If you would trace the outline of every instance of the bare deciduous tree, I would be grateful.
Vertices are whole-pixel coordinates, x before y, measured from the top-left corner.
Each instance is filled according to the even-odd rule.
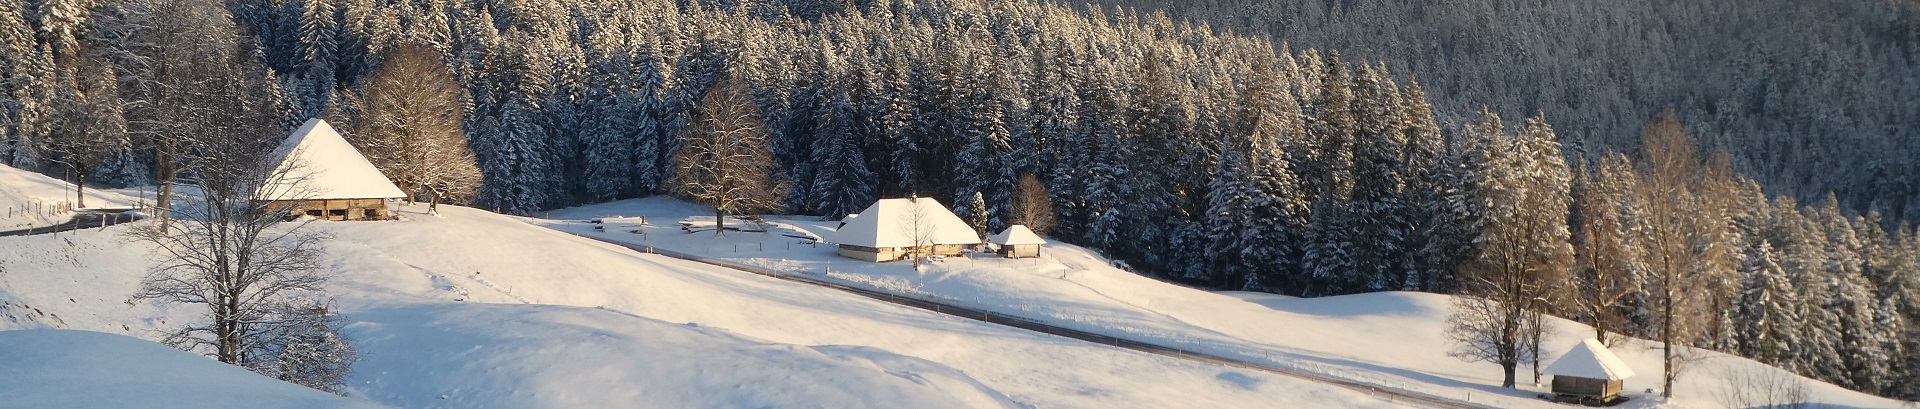
[[[1593,172],[1583,171],[1574,188],[1574,212],[1578,225],[1574,227],[1572,238],[1576,248],[1574,284],[1567,287],[1564,303],[1574,315],[1586,321],[1593,327],[1595,339],[1609,342],[1608,331],[1622,331],[1625,319],[1618,310],[1634,289],[1634,278],[1641,258],[1640,249],[1631,242],[1630,208],[1634,183],[1631,162],[1623,155],[1615,153],[1603,157]]]
[[[1768,367],[1756,367],[1744,366],[1726,366],[1721,369],[1719,388],[1716,392],[1718,400],[1730,409],[1798,409],[1812,407],[1810,389],[1806,380],[1779,369]]]
[[[918,271],[926,255],[924,253],[936,245],[936,231],[932,214],[922,207],[919,197],[909,197],[908,206],[898,217],[899,233],[908,239],[910,245],[906,251],[914,269]]]
[[[1643,133],[1643,162],[1636,193],[1638,204],[1643,211],[1637,227],[1648,277],[1641,280],[1651,291],[1656,331],[1663,348],[1663,396],[1671,398],[1674,382],[1698,354],[1683,350],[1712,322],[1708,309],[1713,291],[1725,285],[1718,283],[1731,274],[1733,265],[1730,216],[1732,202],[1717,166],[1707,167],[1699,163],[1695,148],[1673,112],[1667,111],[1658,115],[1648,123]]]
[[[1453,314],[1449,317],[1447,335],[1460,346],[1452,354],[1462,359],[1494,362],[1504,369],[1503,387],[1515,387],[1515,370],[1519,363],[1532,362],[1537,367],[1538,344],[1546,332],[1542,315],[1563,277],[1572,255],[1565,218],[1567,214],[1569,173],[1551,130],[1540,117],[1529,119],[1522,133],[1509,136],[1499,130],[1498,117],[1487,114],[1474,132],[1483,133],[1490,165],[1475,183],[1487,218],[1476,241],[1477,255],[1460,274],[1460,288],[1465,296],[1455,299]]]
[[[716,235],[723,235],[726,215],[776,208],[785,189],[772,179],[773,160],[769,135],[763,124],[764,119],[748,93],[744,82],[727,75],[706,93],[692,113],[691,120],[679,138],[681,144],[673,158],[676,166],[675,191],[695,201],[715,208]]]
[[[1016,188],[1013,205],[1010,211],[1010,224],[1020,224],[1025,225],[1037,234],[1046,235],[1055,224],[1055,214],[1050,194],[1044,185],[1033,174],[1026,174],[1021,177]]]
[[[160,258],[134,299],[207,306],[207,322],[191,325],[169,336],[166,343],[185,350],[206,352],[223,362],[251,368],[258,366],[278,326],[283,299],[299,293],[319,291],[323,280],[317,261],[321,236],[302,231],[301,224],[279,226],[283,214],[268,207],[269,202],[252,200],[256,191],[290,189],[301,184],[272,172],[273,164],[257,159],[223,169],[218,166],[188,166],[195,176],[189,182],[201,194],[180,198],[171,229],[162,230],[160,223],[138,224],[128,233],[132,239],[153,244]]]
[[[364,85],[359,95],[352,100],[358,112],[347,138],[364,152],[370,161],[407,193],[410,204],[423,192],[430,197],[429,211],[434,212],[440,202],[470,200],[481,184],[481,176],[475,157],[462,131],[462,105],[460,91],[448,67],[437,52],[425,46],[406,44],[394,48]]]
[[[233,100],[209,102],[201,108],[228,119],[200,129],[177,159],[198,195],[181,198],[174,218],[136,225],[127,234],[130,239],[151,244],[158,259],[133,299],[205,306],[205,321],[191,323],[168,336],[165,342],[180,349],[208,354],[217,360],[284,379],[321,382],[307,385],[333,390],[341,377],[327,374],[334,368],[350,366],[352,354],[331,324],[324,309],[314,309],[302,297],[317,295],[325,278],[318,263],[319,244],[325,237],[302,229],[303,224],[281,224],[282,213],[257,197],[278,197],[304,188],[296,166],[282,167],[269,158],[281,133],[276,113],[258,108],[276,106],[279,97],[265,69],[246,59],[231,59],[237,65],[222,72],[235,74],[210,89]],[[313,360],[328,357],[345,359],[317,366]],[[321,338],[335,340],[316,343],[315,331],[327,332]]]

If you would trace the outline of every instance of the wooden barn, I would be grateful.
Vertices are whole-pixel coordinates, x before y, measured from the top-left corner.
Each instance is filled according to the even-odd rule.
[[[977,233],[949,209],[932,198],[916,197],[911,198],[882,199],[856,215],[844,220],[840,228],[826,236],[825,240],[838,246],[838,254],[845,257],[876,262],[899,260],[915,253],[922,255],[958,256],[966,248],[980,245],[981,241]]]
[[[1623,388],[1623,380],[1634,375],[1633,371],[1598,340],[1588,338],[1563,355],[1543,371],[1552,376],[1552,389],[1556,399],[1565,402],[1596,403],[1607,403],[1617,400]]]
[[[988,237],[988,243],[998,246],[998,253],[1007,258],[1024,258],[1039,257],[1039,247],[1047,242],[1026,226],[1016,224],[1009,226],[1006,230]]]
[[[255,194],[255,200],[264,201],[267,208],[277,212],[285,212],[292,216],[305,215],[326,220],[388,220],[393,218],[392,205],[406,195],[326,122],[316,118],[308,121],[295,131],[272,155],[276,165],[274,179],[263,185]]]

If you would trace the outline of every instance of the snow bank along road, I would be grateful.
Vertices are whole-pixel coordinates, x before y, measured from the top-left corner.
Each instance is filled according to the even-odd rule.
[[[1394,401],[1440,408],[1473,409],[1488,409],[1492,407],[1411,391],[1369,384],[1213,355],[1076,330],[1033,321],[1028,319],[883,292],[857,288],[784,272],[639,245],[576,234],[582,237],[617,245],[637,251],[694,261],[800,283],[835,289],[886,302],[968,319],[1169,357],[1263,371],[1351,389]]]

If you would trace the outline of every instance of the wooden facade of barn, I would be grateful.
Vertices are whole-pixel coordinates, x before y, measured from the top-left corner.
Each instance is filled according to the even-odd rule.
[[[923,256],[937,255],[942,256],[960,256],[966,246],[949,244],[915,247],[896,247],[878,248],[847,244],[839,244],[837,254],[844,257],[873,262],[882,262],[898,260],[905,258],[911,254],[917,253]]]
[[[268,201],[265,207],[274,212],[281,212],[293,217],[304,215],[318,219],[334,221],[356,221],[391,220],[395,217],[387,205],[393,201],[389,199],[371,198],[373,199],[313,199]]]
[[[1561,395],[1571,398],[1589,398],[1603,401],[1610,400],[1618,396],[1623,390],[1623,380],[1613,380],[1568,376],[1555,375],[1552,379],[1552,390],[1557,395]]]

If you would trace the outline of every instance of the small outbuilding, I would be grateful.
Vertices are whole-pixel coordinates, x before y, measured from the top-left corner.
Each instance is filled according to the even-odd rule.
[[[845,257],[876,262],[899,260],[913,254],[926,255],[956,256],[969,247],[978,246],[981,242],[980,237],[970,226],[935,199],[925,197],[881,199],[856,215],[845,219],[840,227],[824,239],[838,246],[838,254]]]
[[[1006,230],[990,236],[987,242],[998,246],[998,253],[1008,258],[1021,258],[1038,257],[1040,245],[1045,244],[1045,240],[1041,238],[1025,225],[1016,224],[1009,226]]]
[[[271,158],[276,164],[272,179],[255,192],[254,200],[267,202],[265,207],[277,212],[287,212],[290,216],[303,214],[326,220],[386,220],[394,217],[390,207],[405,194],[325,121],[317,118],[306,122],[278,147]]]
[[[1623,380],[1634,375],[1632,370],[1597,339],[1586,339],[1543,370],[1552,376],[1552,389],[1556,399],[1564,402],[1605,403],[1617,400],[1623,388]]]

